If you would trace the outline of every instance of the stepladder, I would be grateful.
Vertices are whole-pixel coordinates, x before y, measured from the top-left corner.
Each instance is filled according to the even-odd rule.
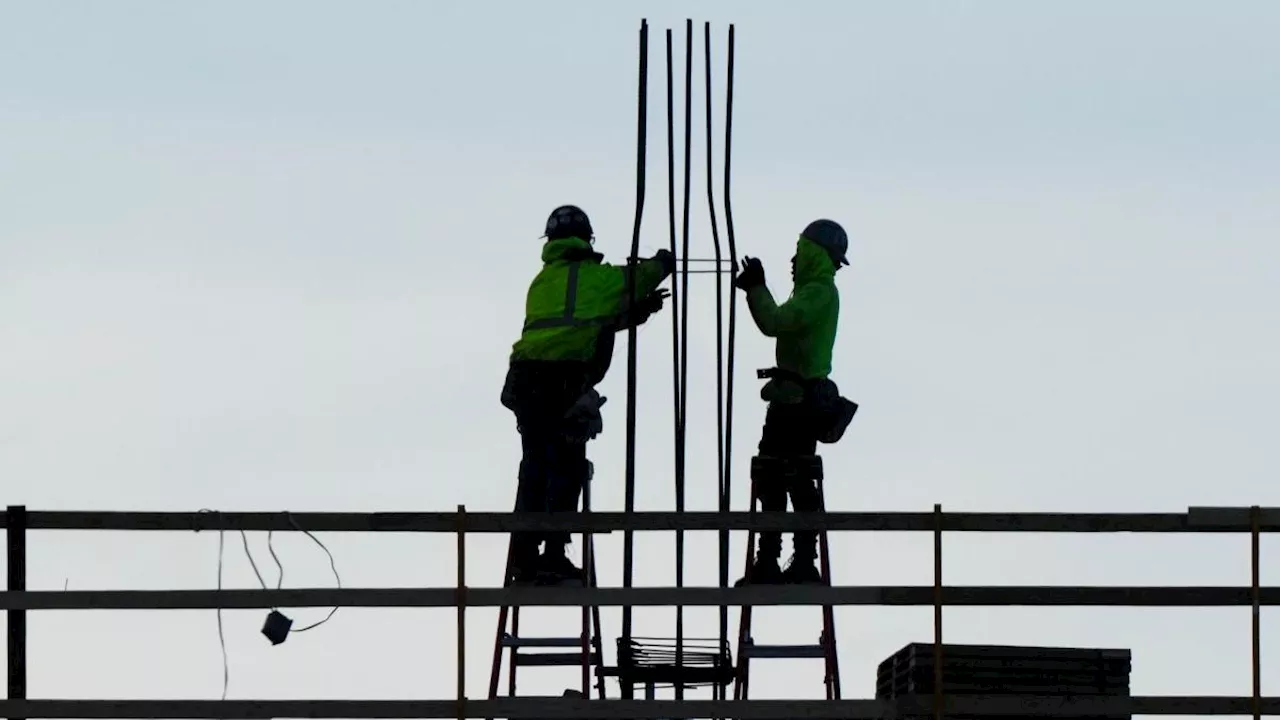
[[[750,512],[753,517],[758,508],[763,511],[785,511],[788,498],[796,512],[825,513],[822,460],[816,455],[777,457],[760,454],[752,458]],[[841,691],[833,605],[821,606],[821,627],[816,643],[795,643],[796,637],[783,637],[788,642],[775,644],[757,643],[752,631],[754,608],[745,604],[741,610],[737,653],[738,657],[734,687],[734,699],[748,699],[751,660],[820,659],[824,662],[824,686],[826,699],[840,699]],[[816,557],[817,577],[809,577],[804,573],[796,573],[794,578],[785,573],[781,576],[753,577],[753,573],[759,575],[755,560],[757,541],[781,543],[780,533],[770,537],[753,529],[748,531],[745,571],[741,584],[753,585],[798,582],[831,586],[831,567],[828,538],[825,530],[809,531]],[[810,561],[797,553],[791,563]],[[781,632],[796,632],[793,625],[787,625]],[[797,549],[805,541],[797,541]],[[796,533],[798,539],[805,535]]]
[[[540,619],[532,624],[537,635],[521,635],[521,607],[508,605],[499,608],[489,689],[489,699],[498,698],[504,661],[506,666],[506,696],[517,697],[517,677],[519,668],[538,667],[578,668],[580,672],[580,687],[566,689],[566,696],[591,697],[593,682],[599,698],[605,698],[605,682],[599,671],[603,659],[600,612],[598,606],[593,605],[581,607],[580,626],[576,634],[553,635],[548,632],[553,624]],[[518,577],[517,559],[518,543],[529,542],[529,537],[513,532],[509,541],[504,573],[504,588],[516,585],[567,584],[563,581],[526,583]],[[597,587],[592,533],[584,531],[581,535],[582,561],[582,578],[570,585]],[[589,461],[581,492],[582,513],[590,512],[590,487],[592,474]],[[525,612],[552,611],[564,612],[565,608],[531,608]],[[515,512],[522,509],[518,498]]]

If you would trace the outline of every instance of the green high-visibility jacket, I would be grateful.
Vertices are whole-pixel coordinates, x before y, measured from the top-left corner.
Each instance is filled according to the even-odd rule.
[[[638,300],[655,290],[666,277],[665,269],[656,261],[648,260],[629,266],[618,266],[605,263],[588,242],[577,237],[547,241],[540,255],[545,265],[532,282],[527,293],[523,334],[512,348],[511,361],[597,361],[597,351],[612,350],[613,323],[629,304],[628,275],[633,276],[635,285],[634,296]],[[603,333],[609,333],[607,345],[600,342]]]
[[[839,294],[834,281],[836,267],[827,252],[801,235],[797,243],[795,283],[791,296],[781,305],[777,304],[768,288],[763,284],[752,288],[747,294],[747,301],[753,320],[763,334],[776,339],[776,367],[794,373],[807,380],[827,378],[832,370],[832,357],[839,316]]]

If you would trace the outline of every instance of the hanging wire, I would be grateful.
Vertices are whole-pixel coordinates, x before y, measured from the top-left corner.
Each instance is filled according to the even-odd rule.
[[[638,100],[636,202],[631,251],[631,257],[638,256],[646,187],[645,183],[647,132],[648,23],[642,19],[639,38],[638,85]],[[626,434],[624,507],[627,513],[634,512],[635,496],[636,450],[635,443],[636,437],[637,331],[633,324],[628,331]],[[628,529],[624,534],[623,587],[632,587],[634,558],[634,531]],[[623,606],[622,637],[631,638],[632,618],[632,607]],[[635,282],[629,282],[628,293],[629,307],[634,307],[635,299]],[[634,273],[627,273],[628,278],[634,277]]]

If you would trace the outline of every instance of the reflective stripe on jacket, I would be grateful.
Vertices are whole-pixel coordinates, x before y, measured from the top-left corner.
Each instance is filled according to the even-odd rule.
[[[527,295],[523,333],[512,349],[511,360],[573,361],[588,362],[594,361],[602,332],[613,333],[611,325],[628,302],[628,274],[634,274],[635,296],[638,300],[656,289],[666,275],[659,262],[645,261],[632,266],[608,265],[587,241],[575,238],[547,241],[542,252],[543,267],[531,283]],[[612,342],[606,345],[611,352]]]

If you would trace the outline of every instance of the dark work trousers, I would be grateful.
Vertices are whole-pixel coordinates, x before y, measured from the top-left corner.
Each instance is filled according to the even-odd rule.
[[[816,454],[817,439],[811,411],[807,403],[797,404],[775,403],[769,403],[758,449],[760,455],[781,459],[812,456]],[[823,509],[816,480],[770,470],[762,477],[752,477],[762,511],[786,511],[788,495],[795,512],[813,512]],[[811,562],[816,559],[816,532],[796,532],[792,538],[796,562]],[[780,558],[782,546],[780,532],[761,532],[758,557],[764,560],[776,560]]]
[[[575,512],[589,473],[585,443],[565,440],[559,428],[546,421],[522,425],[521,437],[523,454],[520,466],[516,510],[528,512]],[[537,556],[539,543],[546,543],[546,556],[564,556],[564,547],[570,540],[568,532],[520,532],[514,539],[514,547],[517,563],[530,562]]]

